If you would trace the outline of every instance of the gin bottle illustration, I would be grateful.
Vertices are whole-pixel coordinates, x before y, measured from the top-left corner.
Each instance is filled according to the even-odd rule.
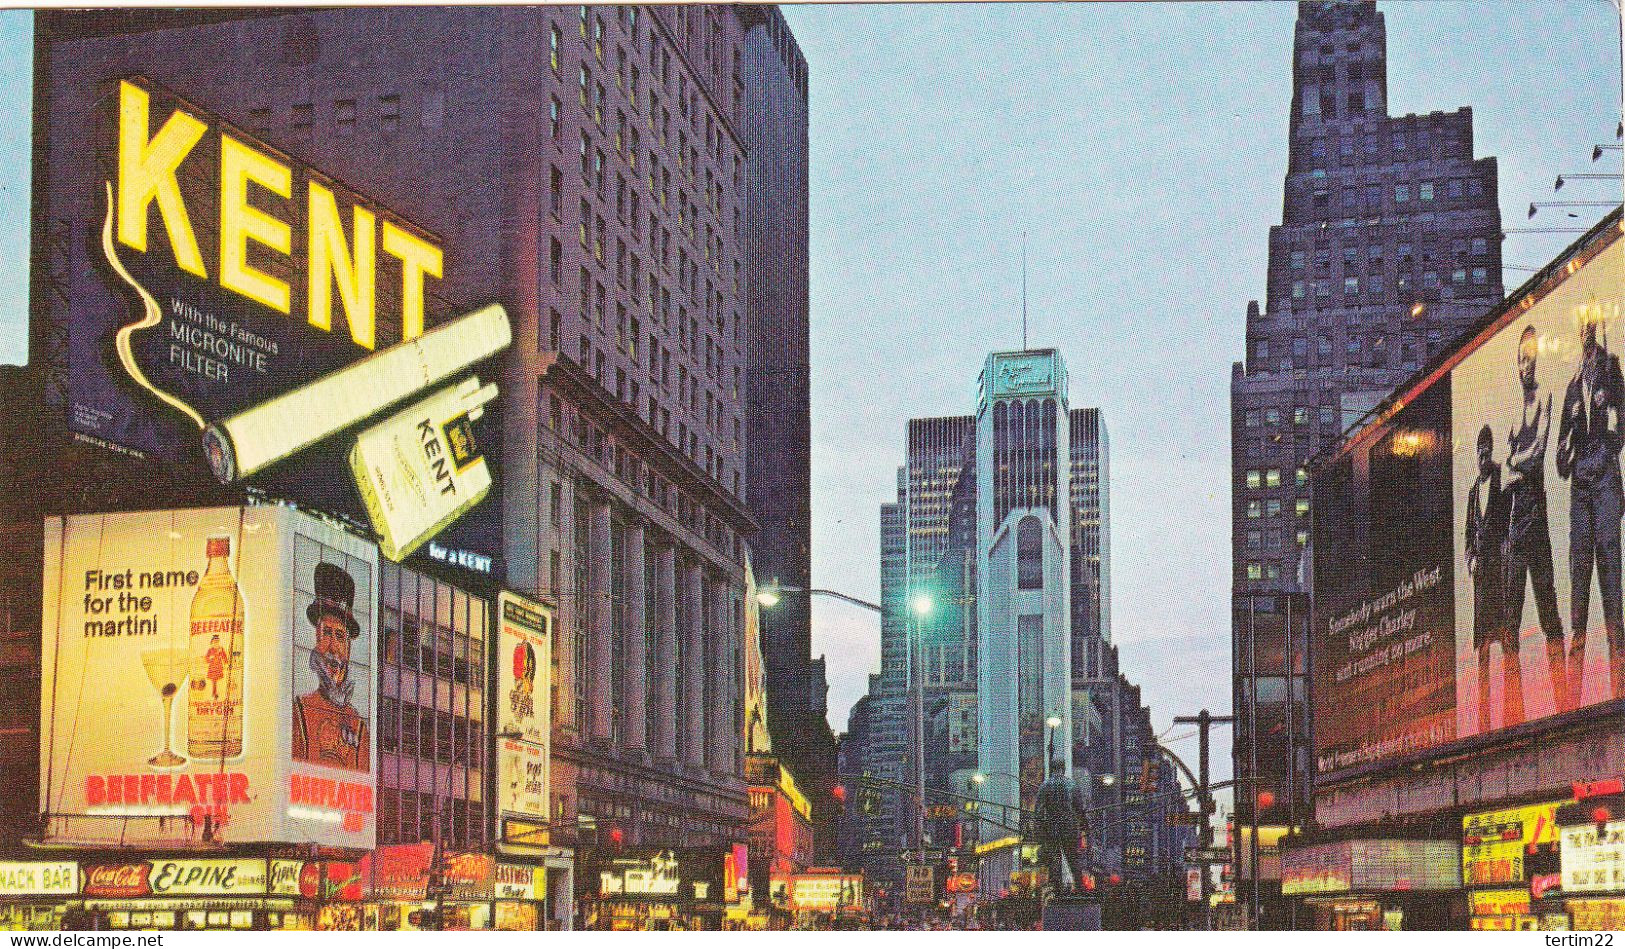
[[[193,759],[213,760],[234,758],[242,753],[243,741],[244,610],[242,596],[229,567],[230,537],[211,537],[206,541],[207,566],[191,605],[190,620],[188,716],[187,720],[188,756]]]

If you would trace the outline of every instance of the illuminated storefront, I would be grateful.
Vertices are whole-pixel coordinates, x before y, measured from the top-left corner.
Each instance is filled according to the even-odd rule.
[[[1558,809],[1560,852],[1560,890],[1574,930],[1605,931],[1625,929],[1625,796],[1618,778],[1575,786],[1577,800]]]
[[[1454,841],[1390,840],[1350,840],[1320,843],[1282,850],[1282,896],[1302,898],[1309,919],[1300,919],[1301,928],[1336,930],[1437,929],[1448,914],[1441,909],[1448,900],[1440,896],[1461,889],[1460,848]]]
[[[1468,898],[1469,926],[1474,929],[1495,930],[1565,929],[1569,925],[1558,884],[1558,834],[1557,813],[1561,802],[1550,802],[1472,814],[1463,817],[1462,875]]]
[[[66,900],[78,894],[80,886],[79,864],[71,860],[52,860],[48,861],[0,861],[0,930],[60,930]]]
[[[586,879],[593,890],[582,897],[586,929],[615,930],[720,930],[731,916],[737,922],[748,898],[739,886],[740,875],[729,867],[740,858],[733,849],[694,848],[683,850],[644,850],[605,856],[599,863],[587,866]]]
[[[8,892],[4,919],[17,928],[42,928],[54,914],[51,928],[102,930],[330,930],[359,928],[361,888],[356,864],[347,862],[249,857],[175,857],[115,858],[105,855],[76,862],[59,861],[37,864],[0,864],[0,872],[12,875],[12,882],[47,875],[58,889],[53,914],[41,900],[13,900]]]

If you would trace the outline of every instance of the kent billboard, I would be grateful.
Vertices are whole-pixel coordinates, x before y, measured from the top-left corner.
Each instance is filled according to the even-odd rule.
[[[469,373],[512,341],[506,314],[498,305],[463,314],[438,296],[447,258],[440,238],[361,193],[144,77],[130,75],[98,83],[57,79],[47,109],[51,159],[40,172],[50,221],[35,220],[36,252],[59,274],[51,293],[39,295],[39,320],[62,328],[61,364],[67,427],[86,441],[159,462],[182,478],[247,484],[319,509],[370,519],[393,559],[402,559],[483,499],[492,479],[478,445],[491,427],[476,424],[496,390]]]

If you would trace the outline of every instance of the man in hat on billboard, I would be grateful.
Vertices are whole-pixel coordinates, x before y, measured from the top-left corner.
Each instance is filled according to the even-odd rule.
[[[1620,696],[1625,669],[1619,653],[1625,645],[1625,624],[1622,620],[1621,520],[1625,502],[1619,459],[1625,436],[1625,420],[1622,416],[1625,387],[1618,357],[1610,353],[1599,336],[1599,319],[1588,315],[1582,325],[1582,358],[1567,388],[1560,422],[1557,459],[1558,474],[1570,482],[1570,603],[1572,632],[1568,660],[1570,702],[1576,706],[1582,702],[1582,681],[1593,569],[1595,565],[1610,656],[1612,696]]]
[[[360,625],[353,613],[355,581],[344,569],[334,564],[318,563],[314,573],[315,599],[307,609],[307,617],[316,630],[316,645],[309,655],[309,665],[319,681],[316,690],[295,699],[293,713],[293,758],[300,761],[363,772],[370,771],[370,737],[366,721],[349,701],[356,682],[350,677],[351,642],[360,635]]]

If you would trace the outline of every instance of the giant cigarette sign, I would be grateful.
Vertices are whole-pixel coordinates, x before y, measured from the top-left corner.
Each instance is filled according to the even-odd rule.
[[[376,551],[370,543],[284,507],[234,507],[51,518],[45,527],[41,790],[47,838],[77,841],[117,840],[127,844],[286,842],[370,848],[374,842],[375,761],[372,727]]]
[[[400,557],[477,503],[484,491],[465,491],[457,497],[396,491],[390,516],[380,520],[378,504],[365,507],[349,481],[349,431],[439,387],[464,382],[467,371],[511,342],[506,312],[493,305],[456,318],[435,296],[446,266],[439,240],[370,199],[144,79],[122,79],[108,85],[85,117],[69,107],[70,93],[53,98],[53,134],[88,138],[82,152],[107,155],[103,163],[49,164],[47,187],[54,216],[71,212],[87,244],[77,251],[94,266],[71,266],[65,293],[46,302],[68,332],[69,426],[93,440],[163,460],[184,474],[230,482],[246,479],[313,507],[374,515],[375,527],[391,541],[407,529],[407,544],[391,543],[385,551]],[[467,457],[475,459],[473,413],[462,432]],[[437,470],[432,455],[416,465]]]

